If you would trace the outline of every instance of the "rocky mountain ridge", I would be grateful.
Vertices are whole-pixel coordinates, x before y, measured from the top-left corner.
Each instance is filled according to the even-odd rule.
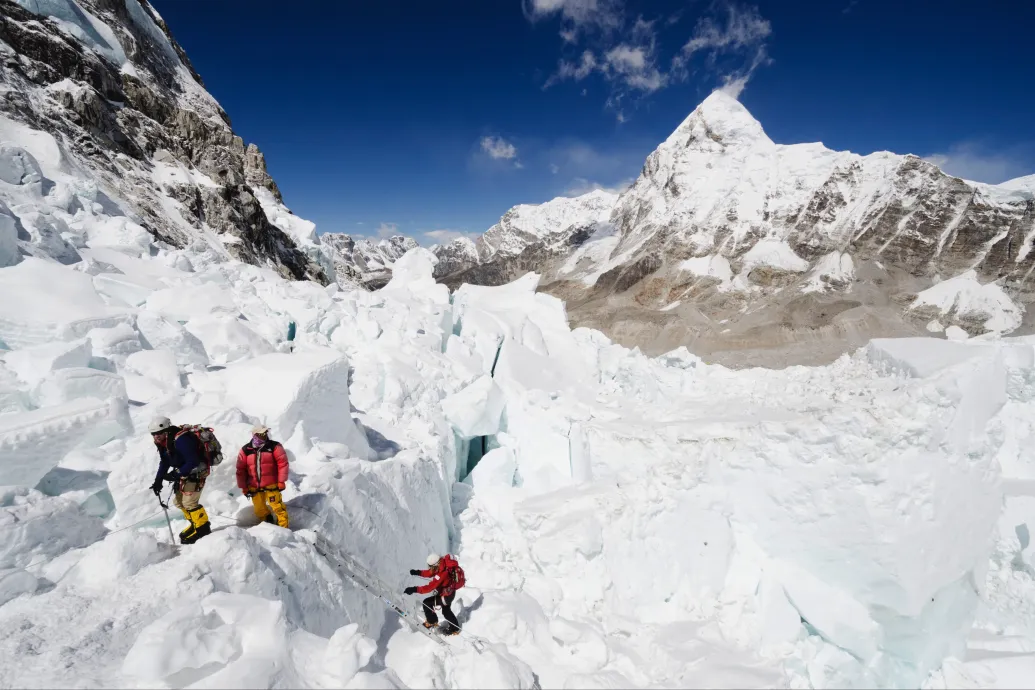
[[[228,116],[203,87],[202,81],[154,8],[143,0],[0,0],[0,139],[10,152],[16,150],[48,183],[31,202],[17,189],[5,190],[32,213],[19,213],[18,204],[3,212],[20,229],[21,252],[71,259],[83,237],[76,232],[76,216],[87,205],[99,205],[84,211],[102,213],[137,232],[142,228],[151,238],[178,247],[197,245],[200,251],[271,267],[288,277],[328,281],[325,269],[268,219],[254,191],[265,190],[279,203],[281,194],[267,172],[261,151],[234,134]],[[62,182],[63,198],[52,197],[55,182]]]

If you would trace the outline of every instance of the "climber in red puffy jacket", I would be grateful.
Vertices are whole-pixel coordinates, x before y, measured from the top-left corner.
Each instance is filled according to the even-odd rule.
[[[269,428],[259,425],[252,429],[252,439],[240,449],[237,461],[237,483],[242,492],[251,498],[256,515],[259,520],[270,520],[272,514],[280,527],[287,528],[289,524],[288,514],[282,500],[281,492],[284,488],[288,478],[289,468],[288,457],[282,445],[269,438]]]
[[[457,590],[465,586],[465,574],[456,559],[450,553],[443,556],[432,554],[427,559],[428,569],[424,570],[415,569],[410,571],[411,575],[431,579],[428,583],[419,587],[413,586],[404,589],[404,594],[427,594],[433,592],[435,593],[422,601],[426,617],[425,627],[431,629],[437,627],[438,619],[435,608],[440,606],[447,623],[443,634],[454,635],[460,633],[460,627],[457,619],[451,608]]]

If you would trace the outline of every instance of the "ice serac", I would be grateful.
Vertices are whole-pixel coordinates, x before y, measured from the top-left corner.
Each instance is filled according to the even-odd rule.
[[[737,365],[828,362],[876,337],[931,336],[924,326],[934,318],[972,334],[1011,332],[1020,326],[1026,305],[1035,299],[1029,278],[1035,257],[1029,246],[1035,227],[1035,203],[1026,177],[996,186],[969,182],[949,175],[917,156],[878,152],[866,156],[830,150],[821,144],[775,144],[741,103],[720,91],[709,95],[646,160],[634,184],[616,197],[558,199],[536,206],[516,206],[474,243],[476,258],[461,241],[435,249],[441,259],[437,277],[453,287],[463,282],[498,286],[529,270],[542,274],[540,289],[566,299],[574,325],[598,328],[617,341],[657,355],[682,344],[705,356]]]
[[[0,5],[0,40],[7,56],[0,68],[9,96],[0,105],[0,200],[7,202],[24,232],[16,240],[21,250],[70,263],[78,261],[75,238],[88,236],[82,222],[90,218],[129,221],[144,237],[179,247],[194,245],[222,256],[273,267],[285,276],[328,280],[318,252],[311,252],[264,212],[265,194],[279,221],[282,204],[276,185],[268,175],[262,155],[254,145],[246,148],[157,13],[145,0],[1,0]],[[0,263],[11,263],[9,229],[0,224]]]
[[[227,405],[238,408],[257,423],[267,424],[278,438],[289,439],[301,427],[308,438],[325,442],[345,444],[358,457],[366,459],[371,452],[365,437],[353,420],[349,403],[349,363],[347,358],[337,351],[327,349],[299,352],[291,355],[275,353],[258,356],[230,367],[220,375],[225,381]]]
[[[33,486],[63,458],[66,453],[78,447],[95,447],[126,434],[128,430],[124,424],[125,399],[111,398],[107,400],[85,397],[60,404],[20,413],[0,415],[0,453],[4,458],[4,470],[11,485]]]
[[[58,264],[29,256],[18,264],[0,271],[0,295],[18,295],[18,299],[0,299],[0,340],[12,348],[42,345],[55,341],[84,336],[93,328],[108,327],[132,321],[132,314],[127,310],[107,305],[96,291],[89,275],[68,271]]]

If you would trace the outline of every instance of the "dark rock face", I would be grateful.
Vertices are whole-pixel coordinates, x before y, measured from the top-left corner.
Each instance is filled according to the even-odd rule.
[[[144,0],[78,0],[82,10],[71,4],[73,16],[60,19],[91,28],[82,33],[89,46],[65,32],[54,18],[36,15],[12,0],[0,0],[0,67],[0,115],[53,136],[70,164],[96,179],[105,197],[159,240],[180,248],[197,241],[209,230],[222,239],[225,251],[242,261],[270,266],[288,278],[328,281],[324,271],[298,248],[292,238],[270,223],[251,190],[263,186],[280,201],[280,192],[266,171],[263,155],[253,144],[247,148],[232,130],[226,113],[204,89],[199,76],[164,24]],[[96,19],[113,32],[114,40],[91,27]],[[170,166],[186,171],[184,175],[159,175]],[[168,212],[170,198],[177,207],[177,213]]]

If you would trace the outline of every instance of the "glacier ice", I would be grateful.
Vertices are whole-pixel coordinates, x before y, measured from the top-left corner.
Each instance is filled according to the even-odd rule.
[[[235,316],[219,314],[215,315],[195,317],[185,323],[185,329],[201,342],[208,361],[213,364],[222,365],[274,352],[274,347],[264,338]]]
[[[94,288],[91,276],[71,271],[56,263],[27,256],[23,261],[0,271],[0,294],[20,296],[17,300],[0,300],[0,339],[10,348],[20,348],[85,336],[93,328],[110,327],[131,321],[132,315],[128,310],[106,305]]]
[[[0,669],[0,685],[94,677],[101,684],[355,686],[515,687],[916,685],[1016,678],[1025,661],[977,663],[967,655],[981,643],[975,623],[1007,626],[1031,594],[1031,536],[1035,467],[1026,451],[1035,432],[1035,348],[1025,340],[881,340],[826,367],[733,371],[705,364],[683,348],[654,359],[612,343],[596,331],[568,329],[563,303],[535,292],[534,273],[498,288],[464,287],[451,297],[431,280],[435,257],[417,249],[397,261],[394,281],[374,294],[291,283],[271,271],[159,247],[153,255],[114,231],[112,244],[81,249],[90,264],[81,270],[29,257],[0,271],[0,285],[26,284],[55,296],[0,306],[0,447],[9,479],[24,488],[0,493],[0,518],[22,531],[0,554],[0,625],[15,631],[32,620],[39,640],[33,662]],[[164,519],[150,490],[157,459],[145,425],[154,414],[213,426],[231,459],[255,422],[268,423],[292,454],[292,474],[284,493],[294,531],[256,523],[236,485],[232,459],[213,471],[203,497],[217,531],[186,550],[169,545]],[[400,594],[429,551],[458,553],[469,583],[457,598],[466,633],[483,641],[480,655],[465,637],[438,645],[401,624],[382,602],[344,579],[312,547],[317,533],[376,573],[394,602],[415,613],[414,602]],[[119,633],[95,643],[87,636],[110,619]],[[299,327],[293,352],[281,352],[289,320]],[[24,633],[0,639],[0,654],[15,654]],[[102,480],[115,509],[93,505]],[[119,575],[118,599],[103,584],[111,571]],[[472,442],[484,453],[472,468],[465,465]],[[64,649],[92,649],[65,666]],[[194,654],[169,653],[174,639]]]
[[[83,338],[74,341],[49,343],[21,349],[7,353],[2,357],[6,367],[27,383],[34,385],[56,370],[72,367],[87,367],[93,354],[89,340]]]
[[[359,457],[366,458],[370,453],[369,445],[352,418],[348,393],[349,360],[336,351],[325,349],[312,349],[292,354],[265,354],[227,368],[220,376],[225,382],[226,389],[225,400],[227,405],[238,408],[256,422],[268,425],[276,436],[285,439],[290,438],[300,424],[310,438],[345,444]]]
[[[466,387],[442,400],[443,413],[461,437],[468,439],[495,434],[499,431],[505,396],[491,376],[481,376]]]

